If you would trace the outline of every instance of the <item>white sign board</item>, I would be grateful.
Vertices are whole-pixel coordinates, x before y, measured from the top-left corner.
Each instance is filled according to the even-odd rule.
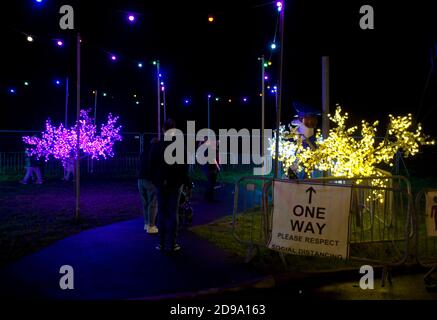
[[[433,237],[437,236],[437,191],[432,191],[434,192],[427,192],[426,195],[426,222],[427,234],[429,237]]]
[[[351,186],[313,185],[274,181],[274,208],[272,226],[272,232],[268,247],[277,251],[299,255],[326,257],[332,257],[344,259],[348,258],[348,245],[349,217],[351,194]]]

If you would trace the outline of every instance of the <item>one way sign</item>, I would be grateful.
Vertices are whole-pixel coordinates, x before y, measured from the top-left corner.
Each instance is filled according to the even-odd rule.
[[[351,187],[343,185],[312,185],[293,182],[274,181],[274,206],[272,232],[268,247],[274,250],[293,254],[346,259],[348,255],[348,245],[349,217],[351,194]]]

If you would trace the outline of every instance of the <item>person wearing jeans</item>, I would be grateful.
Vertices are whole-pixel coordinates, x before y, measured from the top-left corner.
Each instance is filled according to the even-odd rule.
[[[140,158],[140,165],[138,175],[138,187],[141,198],[142,205],[143,209],[144,221],[144,229],[147,233],[151,234],[155,234],[159,231],[156,225],[156,220],[158,209],[157,189],[152,181],[153,177],[153,171],[157,169],[154,168],[153,159],[151,159],[150,149],[152,148],[152,145],[158,142],[156,138],[153,138],[150,143],[148,152],[141,153]]]
[[[182,188],[182,186],[178,188],[176,187],[167,188],[165,187],[160,187],[158,193],[158,205],[160,209],[158,224],[160,232],[159,236],[160,240],[158,248],[160,250],[162,249],[166,251],[176,251],[180,249],[180,247],[176,242],[179,220],[178,209],[179,211],[179,205]]]
[[[158,208],[157,199],[157,189],[149,180],[145,179],[138,179],[138,188],[140,193],[143,210],[144,217],[145,229],[148,233],[158,233],[158,229],[155,224],[157,215]]]

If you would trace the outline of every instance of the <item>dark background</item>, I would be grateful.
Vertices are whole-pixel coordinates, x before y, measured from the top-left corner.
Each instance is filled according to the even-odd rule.
[[[64,121],[64,83],[57,88],[53,79],[70,77],[70,120],[75,117],[75,32],[80,31],[82,38],[82,108],[92,108],[94,101],[93,90],[99,89],[97,122],[103,121],[108,111],[121,116],[124,131],[156,132],[156,89],[154,59],[160,59],[167,92],[168,114],[181,124],[186,120],[197,120],[197,127],[205,127],[207,118],[206,96],[209,92],[222,98],[211,106],[213,128],[260,128],[260,65],[257,59],[262,53],[274,63],[268,71],[271,80],[277,78],[279,49],[271,53],[269,45],[273,39],[278,16],[275,2],[263,1],[65,1],[44,0],[41,5],[32,0],[2,2],[0,35],[2,40],[0,67],[0,130],[42,130],[48,116],[56,123]],[[386,119],[389,113],[402,115],[410,112],[424,124],[425,132],[435,136],[437,131],[434,125],[437,84],[432,77],[423,108],[418,110],[430,65],[430,49],[435,38],[436,25],[430,1],[415,1],[408,4],[386,1],[331,1],[287,0],[285,6],[285,34],[283,122],[289,122],[294,114],[292,102],[296,100],[321,106],[321,55],[331,56],[331,109],[337,102],[351,114],[351,123],[361,120]],[[75,8],[76,31],[62,31],[59,27],[59,7],[68,3]],[[359,26],[359,8],[367,3],[375,9],[375,30],[361,30]],[[274,128],[275,118],[274,97],[269,93],[267,100],[267,127]],[[137,13],[135,24],[127,23],[127,12]],[[63,39],[66,45],[59,49],[54,43],[57,38]],[[36,41],[29,43],[22,32],[33,35]],[[117,63],[110,62],[109,52],[118,55]],[[13,96],[7,92],[12,86],[18,91]],[[215,23],[208,23],[208,14],[214,15]],[[183,102],[188,96],[192,103],[186,107]],[[250,100],[246,105],[241,102],[244,95]],[[141,70],[136,66],[139,60],[145,65]],[[23,81],[29,81],[30,87],[23,87]]]

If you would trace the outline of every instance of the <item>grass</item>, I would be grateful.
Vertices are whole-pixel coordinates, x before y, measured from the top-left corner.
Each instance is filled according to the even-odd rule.
[[[253,176],[253,168],[249,166],[246,168],[223,168],[218,174],[217,181],[220,183],[225,183],[234,184],[241,178],[247,176]],[[206,181],[206,177],[202,171],[200,167],[196,167],[190,175],[193,180],[197,180]]]
[[[0,181],[0,266],[4,265],[47,246],[56,241],[85,230],[126,220],[141,216],[141,207],[135,179],[83,181],[81,187],[81,220],[75,221],[75,195],[73,183],[66,183],[50,180],[42,185],[21,185],[16,181]]]

